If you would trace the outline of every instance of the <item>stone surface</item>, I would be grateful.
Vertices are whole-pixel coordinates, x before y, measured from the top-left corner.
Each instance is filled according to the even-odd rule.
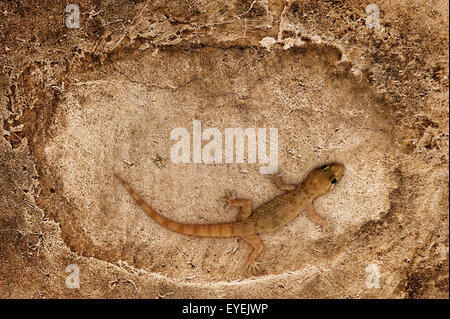
[[[448,132],[448,1],[430,3],[379,1],[380,28],[367,28],[366,1],[133,1],[80,1],[80,29],[68,29],[65,24],[65,6],[46,1],[31,1],[26,4],[2,3],[0,17],[0,114],[2,133],[0,140],[0,296],[42,298],[98,297],[175,298],[245,297],[258,298],[448,298]],[[300,182],[312,168],[335,160],[347,166],[344,177],[329,195],[319,198],[314,206],[332,224],[332,232],[324,232],[302,215],[279,231],[260,235],[266,246],[261,258],[263,271],[256,276],[243,272],[250,247],[240,239],[195,238],[172,233],[148,218],[111,176],[117,171],[156,209],[172,219],[190,223],[229,222],[236,218],[237,210],[226,211],[219,199],[227,188],[259,205],[280,192],[259,170],[259,163],[173,163],[170,154],[172,129],[185,128],[193,135],[193,120],[200,120],[203,129],[216,128],[223,134],[226,128],[278,128],[278,168],[288,182]],[[66,288],[67,266],[75,263],[80,268],[80,289]],[[376,273],[380,274],[378,289],[373,286]]]

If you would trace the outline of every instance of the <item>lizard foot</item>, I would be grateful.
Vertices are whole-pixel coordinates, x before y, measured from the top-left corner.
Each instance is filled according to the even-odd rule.
[[[247,271],[253,273],[255,275],[260,271],[260,267],[259,266],[260,262],[253,261],[255,262],[249,262],[247,265]]]
[[[324,233],[330,234],[334,232],[334,227],[332,226],[327,222],[326,223],[323,227],[323,230],[326,232]]]
[[[232,205],[232,201],[236,199],[236,194],[234,190],[226,190],[225,192],[225,196],[221,197],[220,200],[226,203],[226,205],[225,209],[228,210]]]

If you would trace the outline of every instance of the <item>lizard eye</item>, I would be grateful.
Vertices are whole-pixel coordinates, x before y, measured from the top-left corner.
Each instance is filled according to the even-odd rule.
[[[336,177],[333,177],[330,182],[332,183],[330,184],[335,184],[337,181]]]

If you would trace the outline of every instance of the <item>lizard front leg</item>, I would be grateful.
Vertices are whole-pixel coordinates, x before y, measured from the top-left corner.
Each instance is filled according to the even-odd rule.
[[[314,208],[312,203],[305,208],[308,218],[313,222],[321,226],[326,230],[330,229],[329,228],[329,223],[324,218],[317,214]]]
[[[294,184],[288,184],[283,181],[280,174],[276,173],[271,176],[272,180],[275,184],[276,186],[282,190],[288,191],[293,190],[298,186]]]

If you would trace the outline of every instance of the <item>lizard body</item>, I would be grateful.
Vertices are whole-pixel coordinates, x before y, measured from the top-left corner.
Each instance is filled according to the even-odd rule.
[[[248,261],[248,267],[254,271],[258,269],[258,263],[256,259],[264,248],[263,244],[257,234],[274,231],[290,222],[304,210],[312,221],[327,229],[329,223],[317,214],[312,205],[313,201],[318,197],[330,191],[343,174],[344,166],[340,164],[326,165],[311,172],[303,183],[296,185],[284,183],[278,174],[273,175],[273,180],[279,188],[286,191],[252,211],[252,202],[248,199],[236,199],[233,193],[228,193],[224,199],[229,207],[241,207],[237,222],[213,224],[185,224],[170,220],[152,209],[131,187],[126,181],[116,174],[116,177],[140,206],[159,224],[173,231],[187,235],[207,237],[227,237],[240,236],[252,246],[253,250]]]

